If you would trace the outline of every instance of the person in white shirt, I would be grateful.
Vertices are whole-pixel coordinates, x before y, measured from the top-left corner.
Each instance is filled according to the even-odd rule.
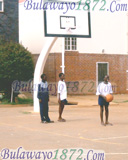
[[[65,75],[62,73],[59,74],[60,81],[58,83],[58,96],[59,110],[59,116],[58,121],[61,122],[65,122],[66,120],[62,118],[62,114],[64,109],[64,105],[67,104],[67,99],[66,101],[67,97],[67,89],[66,84],[64,80],[65,79]]]
[[[111,94],[113,93],[112,88],[112,86],[110,82],[107,81],[109,81],[109,77],[107,74],[104,78],[104,82],[102,82],[98,85],[96,95],[97,95],[99,96],[98,103],[100,106],[100,112],[101,124],[106,126],[107,125],[112,125],[112,124],[108,122],[109,111],[108,106],[109,106],[109,102],[106,102],[106,95]],[[105,115],[106,117],[105,122],[104,124],[103,117],[104,105],[105,107]]]

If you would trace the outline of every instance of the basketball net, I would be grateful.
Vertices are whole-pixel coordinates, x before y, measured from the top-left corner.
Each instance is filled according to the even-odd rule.
[[[72,33],[71,27],[66,27],[66,31],[68,34]]]
[[[76,28],[76,26],[72,26],[71,22],[67,20],[65,24],[65,28],[68,35],[69,34],[73,33],[72,27],[73,28],[77,29]]]

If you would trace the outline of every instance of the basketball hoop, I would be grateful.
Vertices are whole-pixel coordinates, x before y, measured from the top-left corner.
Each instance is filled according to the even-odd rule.
[[[65,29],[67,34],[70,34],[74,32],[74,29],[76,29],[76,26],[74,26],[73,30],[72,27],[66,27],[66,29]]]
[[[67,34],[73,33],[72,32],[71,27],[66,27],[66,30]]]
[[[75,22],[75,18],[73,17],[64,17],[63,23],[65,20],[65,24],[64,24],[67,34],[69,34],[73,33],[73,30],[71,29],[76,29]]]

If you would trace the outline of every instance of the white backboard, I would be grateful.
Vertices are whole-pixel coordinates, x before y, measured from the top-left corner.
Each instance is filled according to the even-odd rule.
[[[90,12],[83,9],[83,4],[80,5],[76,2],[55,1],[46,1],[44,6],[46,7],[44,11],[44,26],[45,32],[44,32],[46,37],[76,37],[91,38],[91,27]]]

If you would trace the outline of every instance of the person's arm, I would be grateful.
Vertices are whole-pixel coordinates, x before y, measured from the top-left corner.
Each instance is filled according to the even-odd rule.
[[[113,92],[111,82],[110,85],[110,94],[113,95]]]
[[[48,103],[50,100],[49,95],[49,91],[48,94]]]
[[[60,91],[61,93],[60,86],[60,82],[58,82],[58,103],[61,103],[60,96]]]
[[[49,94],[48,81],[47,83],[47,87],[48,97],[48,101],[50,101]]]
[[[100,83],[97,88],[96,95],[98,95],[99,97],[100,93]]]
[[[40,104],[42,102],[40,92],[40,84],[39,83],[38,88],[37,99],[38,97]]]
[[[100,90],[101,84],[99,84],[97,88],[97,90],[96,95],[100,96],[106,100],[106,97],[102,95],[101,91]]]
[[[60,93],[58,93],[58,103],[61,103],[60,97]]]

